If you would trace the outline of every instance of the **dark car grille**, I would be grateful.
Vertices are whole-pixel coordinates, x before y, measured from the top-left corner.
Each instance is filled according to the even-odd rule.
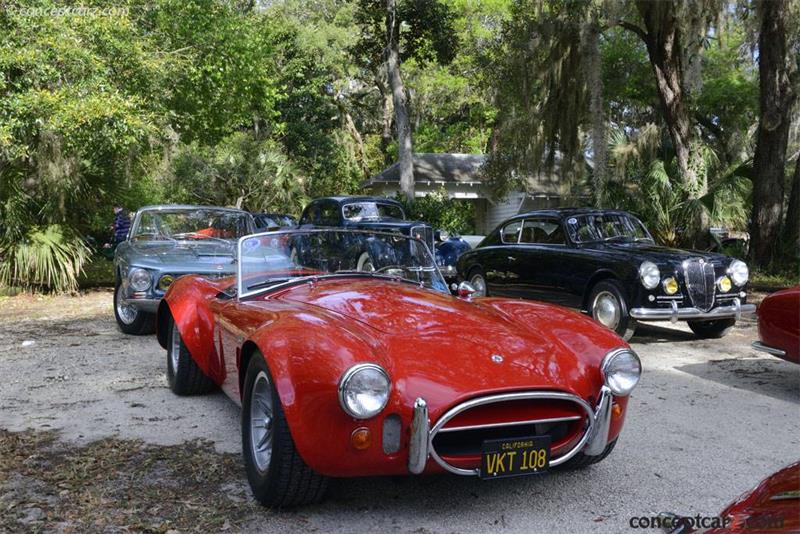
[[[425,225],[417,225],[410,228],[411,237],[415,237],[420,239],[425,242],[428,247],[432,252],[434,249],[434,233],[432,227]]]
[[[697,257],[683,261],[684,278],[688,295],[693,305],[703,311],[708,311],[713,307],[715,296],[715,274],[713,264]]]

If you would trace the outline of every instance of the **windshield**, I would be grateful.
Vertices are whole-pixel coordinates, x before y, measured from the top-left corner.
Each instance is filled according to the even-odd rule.
[[[210,239],[235,240],[249,233],[248,218],[247,214],[230,210],[200,209],[170,209],[168,210],[147,210],[141,213],[138,219],[138,223],[132,235],[132,239],[141,241],[152,240],[197,240]]]
[[[403,210],[398,206],[389,203],[367,202],[360,202],[343,205],[343,215],[345,219],[352,221],[359,221],[363,219],[367,219],[390,218],[403,220],[405,218]]]
[[[567,228],[574,242],[579,243],[610,241],[653,241],[649,233],[642,223],[634,217],[627,214],[593,214],[572,217],[567,220]]]
[[[292,217],[285,215],[271,215],[262,214],[254,216],[254,218],[259,228],[273,229],[285,227],[291,227],[296,226],[296,222]]]
[[[421,241],[397,234],[380,233],[351,230],[284,230],[243,237],[239,242],[239,257],[237,277],[239,296],[247,296],[280,283],[312,277],[344,275],[401,279],[413,282],[434,290],[447,292],[447,286],[427,248]]]

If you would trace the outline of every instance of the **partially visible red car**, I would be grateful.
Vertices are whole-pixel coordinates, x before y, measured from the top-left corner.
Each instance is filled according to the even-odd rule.
[[[688,534],[692,533],[715,534],[724,534],[740,532],[757,532],[761,534],[780,534],[800,532],[800,462],[792,464],[768,477],[751,490],[725,508],[718,517],[682,517],[664,513],[660,518],[665,531],[671,534]]]
[[[759,340],[752,344],[754,349],[771,354],[788,361],[800,364],[800,285],[791,288],[776,292],[766,297],[758,307],[758,320]]]

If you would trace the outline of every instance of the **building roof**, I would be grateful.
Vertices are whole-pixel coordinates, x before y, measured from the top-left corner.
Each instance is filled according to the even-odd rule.
[[[486,161],[486,156],[482,154],[436,153],[418,153],[413,155],[413,169],[415,182],[429,182],[444,183],[448,182],[469,183],[483,183],[481,169]],[[399,182],[399,163],[394,163],[378,174],[368,179],[363,185],[368,185],[380,182]]]

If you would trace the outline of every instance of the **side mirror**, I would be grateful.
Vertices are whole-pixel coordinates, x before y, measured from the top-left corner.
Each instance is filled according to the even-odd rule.
[[[457,286],[457,295],[462,298],[468,298],[477,291],[469,282],[463,281]]]

